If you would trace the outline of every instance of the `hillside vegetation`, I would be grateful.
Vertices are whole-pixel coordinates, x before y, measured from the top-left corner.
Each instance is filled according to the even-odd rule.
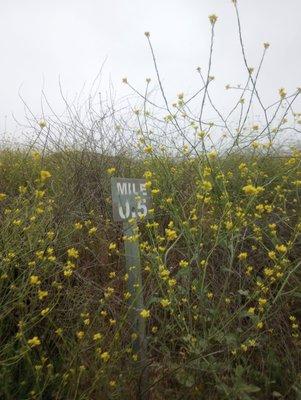
[[[0,275],[1,293],[0,327],[1,331],[1,396],[6,399],[49,398],[64,399],[135,398],[140,374],[139,356],[132,345],[135,338],[128,315],[130,302],[124,260],[123,240],[139,240],[141,250],[147,330],[148,385],[151,398],[210,398],[267,399],[275,392],[275,397],[292,398],[301,394],[299,349],[300,287],[301,222],[300,218],[301,154],[297,150],[289,156],[277,157],[261,154],[256,149],[245,154],[221,157],[209,152],[208,157],[178,161],[150,153],[145,159],[130,163],[120,173],[113,159],[82,152],[73,152],[47,155],[42,159],[38,152],[27,154],[22,151],[5,150],[0,153],[1,211],[1,271]],[[136,238],[124,238],[120,226],[111,220],[110,175],[145,177],[153,193],[153,219],[138,222],[139,230]]]
[[[280,87],[274,104],[265,106],[257,87],[258,77],[270,43],[265,43],[258,67],[250,67],[246,57],[237,3],[233,0],[238,24],[238,33],[246,75],[245,84],[225,87],[236,98],[228,114],[219,111],[213,100],[211,89],[214,80],[212,69],[216,15],[209,16],[211,31],[208,68],[205,73],[197,67],[200,86],[191,96],[180,92],[171,104],[164,90],[149,32],[145,33],[153,61],[156,79],[153,88],[150,77],[146,79],[145,89],[139,91],[124,77],[123,82],[134,95],[128,98],[126,106],[103,100],[96,88],[82,106],[77,100],[71,105],[63,95],[66,114],[55,113],[46,98],[41,99],[51,110],[40,119],[35,117],[26,104],[27,119],[22,132],[28,137],[21,146],[0,144],[0,396],[4,400],[74,400],[139,399],[148,400],[183,399],[236,400],[301,399],[300,349],[301,285],[301,188],[300,113],[294,111],[301,88],[290,94]],[[111,177],[144,178],[153,201],[148,217],[128,221],[135,231],[126,235],[121,224],[112,221]],[[138,242],[141,258],[142,281],[131,282],[134,265],[126,269],[125,247]],[[136,318],[145,329],[145,341],[142,330],[137,330]],[[254,113],[260,113],[258,120],[253,118]],[[137,300],[142,293],[144,304]]]

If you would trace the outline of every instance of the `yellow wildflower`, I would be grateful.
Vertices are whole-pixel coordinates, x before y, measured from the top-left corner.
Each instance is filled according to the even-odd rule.
[[[19,186],[19,188],[18,189],[20,194],[25,194],[27,192],[27,188],[24,186]]]
[[[225,226],[227,230],[231,230],[233,227],[233,222],[231,221],[226,221]]]
[[[151,193],[154,195],[158,194],[160,191],[160,189],[159,188],[155,188],[151,190]]]
[[[153,147],[150,145],[149,145],[144,148],[144,152],[147,154],[151,154],[153,151]]]
[[[42,182],[43,182],[50,178],[51,177],[51,173],[50,172],[45,170],[41,170],[40,173],[40,178]]]
[[[114,174],[116,172],[116,168],[114,167],[109,168],[107,169],[107,173],[110,175]]]
[[[77,250],[74,248],[69,248],[67,251],[68,257],[77,259],[78,257],[79,259],[79,254],[78,250]]]
[[[240,344],[242,345],[240,346],[243,351],[246,352],[248,350],[248,346],[244,344]]]
[[[273,260],[277,259],[276,258],[276,253],[273,251],[269,251],[268,253],[268,257]]]
[[[88,234],[91,236],[95,234],[97,230],[97,228],[95,227],[93,227],[89,229]]]
[[[246,252],[242,252],[238,255],[238,259],[241,260],[239,261],[246,260],[248,256],[248,253]]]
[[[171,301],[167,299],[162,299],[160,302],[160,303],[163,308],[167,307],[171,305]]]
[[[159,273],[160,277],[164,280],[167,280],[169,278],[170,272],[164,265],[160,265],[159,268]]]
[[[166,228],[165,231],[166,236],[168,240],[175,240],[177,238],[177,234],[175,230],[173,229]]]
[[[30,283],[30,284],[34,285],[38,285],[42,282],[38,279],[40,278],[36,275],[31,275],[29,279]]]
[[[146,171],[143,175],[144,178],[147,179],[151,179],[153,175],[154,174],[150,171]]]
[[[239,168],[240,171],[244,173],[246,173],[248,170],[247,164],[243,163],[241,163],[238,168]]]
[[[55,234],[55,232],[53,231],[48,231],[47,233],[47,237],[50,241],[51,240],[54,238]]]
[[[168,279],[168,286],[171,287],[175,286],[177,282],[176,279]]]
[[[117,244],[113,242],[110,243],[108,249],[109,247],[109,251],[112,251],[116,250],[117,246]]]
[[[151,329],[151,331],[153,334],[157,333],[158,329],[158,327],[157,326],[153,326]]]
[[[256,195],[264,191],[264,188],[260,186],[256,187],[254,185],[250,184],[243,187],[243,191],[244,191],[246,195]]]
[[[181,260],[179,263],[179,266],[183,268],[184,268],[188,267],[189,263],[185,260]]]
[[[107,362],[110,358],[110,354],[108,352],[105,352],[101,353],[100,357],[102,361]]]
[[[75,333],[77,334],[76,335],[79,340],[82,340],[85,334],[83,331],[79,331]]]
[[[263,327],[263,322],[261,321],[259,321],[256,326],[257,329],[262,329]]]
[[[93,340],[96,341],[100,340],[102,337],[103,336],[99,333],[95,333],[93,336]]]
[[[149,318],[150,316],[150,311],[146,309],[144,309],[140,312],[140,316],[145,319]]]
[[[35,347],[40,345],[41,343],[40,339],[36,336],[34,336],[34,337],[28,340],[27,342],[30,347]]]
[[[44,298],[48,296],[48,291],[39,290],[38,292],[38,296],[39,300],[43,300]]]
[[[273,275],[274,271],[272,268],[264,268],[264,272],[265,276],[270,277]]]
[[[283,99],[285,98],[287,94],[284,88],[280,88],[279,90],[279,94],[282,100]]]
[[[258,302],[261,307],[265,305],[266,305],[267,301],[267,299],[263,298],[259,298]]]
[[[216,151],[212,151],[208,153],[208,158],[212,160],[216,158],[217,157],[217,153]],[[217,17],[216,16],[212,16],[210,17],[215,17],[217,20]]]
[[[35,190],[35,194],[36,198],[40,198],[44,197],[45,193],[45,191],[39,190]]]
[[[29,262],[28,263],[28,267],[33,268],[35,267],[36,263],[35,261],[31,261]]]
[[[213,224],[209,226],[211,227],[210,228],[215,232],[217,232],[219,227],[217,224]]]
[[[125,294],[123,295],[125,300],[127,300],[131,298],[131,293],[127,291],[128,292],[123,293]]]
[[[152,182],[151,181],[147,181],[145,184],[145,188],[148,189],[150,189],[152,185]]]
[[[210,181],[203,181],[201,187],[204,191],[211,191],[212,189],[212,185]]]
[[[48,306],[47,308],[46,308],[41,311],[41,315],[43,316],[47,315],[50,309],[49,308]]]
[[[66,278],[70,277],[73,273],[72,269],[70,268],[66,268],[63,273],[65,277],[68,277]]]
[[[276,245],[276,247],[275,247],[277,251],[281,253],[285,253],[287,251],[287,247],[285,245],[281,244],[280,245]]]
[[[57,328],[59,329],[56,329],[55,333],[59,336],[61,336],[63,332],[63,329],[61,328]]]

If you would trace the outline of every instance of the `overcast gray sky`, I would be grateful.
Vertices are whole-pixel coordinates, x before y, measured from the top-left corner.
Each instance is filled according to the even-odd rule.
[[[217,16],[215,51],[212,74],[216,77],[214,89],[222,108],[227,106],[227,98],[224,89],[225,84],[243,83],[245,76],[239,47],[234,9],[230,0],[24,0],[0,0],[0,51],[1,55],[0,72],[0,132],[4,131],[6,115],[8,129],[13,130],[12,113],[22,121],[23,106],[19,98],[20,93],[36,115],[40,115],[40,103],[42,87],[53,106],[58,110],[62,106],[58,83],[60,78],[65,93],[70,98],[81,89],[84,83],[91,83],[107,57],[102,77],[103,91],[107,88],[110,78],[119,97],[125,94],[126,88],[120,82],[125,75],[138,88],[143,86],[146,77],[155,77],[150,55],[144,32],[150,31],[164,83],[171,100],[179,91],[192,92],[199,84],[199,78],[195,72],[196,66],[207,67],[210,33],[208,15],[214,12]],[[271,44],[260,82],[265,102],[269,102],[276,98],[279,87],[284,86],[289,91],[301,85],[300,26],[301,0],[240,0],[239,4],[246,47],[250,65],[257,66],[262,49],[262,43],[268,40]]]

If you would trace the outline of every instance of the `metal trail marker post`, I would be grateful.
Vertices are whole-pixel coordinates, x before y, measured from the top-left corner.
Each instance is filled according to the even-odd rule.
[[[135,350],[139,353],[141,366],[141,373],[138,397],[145,400],[147,395],[140,394],[145,392],[147,381],[146,358],[146,344],[145,321],[140,315],[140,311],[144,308],[144,302],[142,288],[142,277],[141,270],[140,249],[139,247],[137,219],[148,217],[148,211],[151,206],[151,197],[145,186],[146,181],[142,179],[111,178],[112,201],[113,211],[113,220],[117,222],[122,222],[123,226],[126,266],[128,277],[127,283],[129,292],[131,296],[129,300],[129,318],[132,322],[134,332],[138,335],[134,345]]]

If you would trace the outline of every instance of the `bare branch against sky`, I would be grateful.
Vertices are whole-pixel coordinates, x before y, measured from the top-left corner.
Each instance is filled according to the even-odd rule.
[[[53,106],[60,108],[62,102],[59,89],[59,79],[65,92],[70,98],[80,91],[85,82],[91,83],[107,57],[101,80],[105,91],[111,79],[118,97],[124,95],[126,88],[120,83],[124,75],[137,86],[144,85],[145,78],[155,76],[147,44],[143,34],[146,30],[151,32],[162,76],[168,94],[172,99],[179,91],[192,92],[199,78],[195,72],[197,66],[206,66],[210,42],[210,28],[207,15],[214,13],[219,17],[216,29],[216,44],[212,71],[215,76],[215,90],[222,93],[220,99],[222,107],[227,107],[227,99],[224,88],[227,83],[239,84],[245,75],[237,34],[234,10],[230,0],[151,0],[110,1],[98,0],[2,0],[0,8],[1,59],[0,72],[0,132],[5,131],[6,115],[8,128],[13,130],[12,112],[21,121],[24,113],[19,92],[36,114],[40,113],[41,90],[44,89]],[[291,90],[300,85],[301,58],[299,52],[301,33],[299,26],[301,0],[241,0],[240,6],[245,42],[250,65],[258,65],[263,42],[268,41],[271,45],[259,84],[268,103],[272,102],[281,86]]]

